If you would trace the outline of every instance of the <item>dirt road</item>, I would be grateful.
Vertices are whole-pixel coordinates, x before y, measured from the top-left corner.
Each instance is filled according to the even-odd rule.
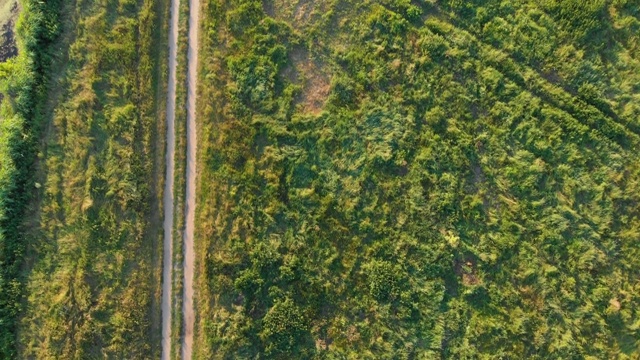
[[[184,255],[183,311],[184,327],[184,333],[181,346],[183,359],[191,359],[192,350],[194,317],[193,302],[193,279],[194,259],[193,244],[195,197],[195,165],[196,143],[195,111],[198,45],[199,0],[189,0],[190,7],[188,40],[187,117],[186,131],[187,135],[186,195],[185,212],[185,227],[183,235]],[[174,211],[173,194],[174,180],[176,81],[178,22],[180,0],[171,0],[171,8],[169,36],[169,69],[166,118],[167,124],[166,147],[166,167],[164,197],[164,226],[163,277],[162,312],[162,360],[168,360],[171,356],[171,309],[173,257],[172,239]]]
[[[188,48],[187,109],[187,155],[186,178],[186,199],[185,210],[184,253],[183,312],[184,324],[184,334],[182,342],[182,359],[191,360],[192,351],[194,320],[193,295],[194,251],[194,245],[193,241],[194,231],[195,207],[196,154],[197,142],[195,117],[196,113],[196,89],[198,54],[199,0],[189,0],[190,7],[189,18],[189,30],[188,34],[189,44]]]
[[[163,274],[162,297],[162,360],[169,360],[171,352],[171,311],[173,256],[173,251],[172,247],[173,241],[172,233],[173,229],[174,210],[173,201],[175,140],[175,124],[176,82],[178,19],[179,0],[171,0],[169,39],[169,69],[167,93],[166,122],[166,165],[165,184],[163,200],[164,216],[163,229],[164,233],[163,248]]]

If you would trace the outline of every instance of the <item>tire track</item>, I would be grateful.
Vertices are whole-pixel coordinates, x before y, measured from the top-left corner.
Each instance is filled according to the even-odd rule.
[[[171,335],[172,285],[173,279],[172,275],[173,265],[173,240],[174,200],[173,196],[175,161],[175,120],[176,86],[177,48],[179,5],[181,0],[171,0],[170,15],[169,44],[169,68],[167,94],[166,121],[166,165],[165,184],[163,198],[164,217],[163,228],[163,273],[162,296],[162,360],[170,360],[171,348]]]
[[[522,89],[528,91],[549,105],[566,113],[580,123],[586,126],[604,138],[606,143],[610,145],[614,144],[623,149],[635,149],[640,143],[640,135],[626,124],[619,122],[594,106],[570,94],[563,88],[546,80],[536,71],[529,66],[520,64],[514,60],[511,54],[483,42],[470,32],[457,26],[451,18],[445,16],[443,20],[435,16],[425,22],[426,27],[431,31],[444,37],[450,43],[454,43],[451,39],[450,33],[457,33],[463,36],[478,48],[478,60],[483,62],[497,70]]]
[[[184,251],[183,313],[184,329],[182,344],[182,359],[190,360],[192,356],[193,333],[194,325],[193,286],[194,262],[194,241],[195,203],[196,151],[197,147],[196,124],[195,120],[196,112],[196,90],[198,55],[198,41],[199,13],[200,5],[198,0],[189,0],[188,60],[187,71],[187,124],[186,128],[187,140],[186,191],[185,216],[185,230],[183,235]]]

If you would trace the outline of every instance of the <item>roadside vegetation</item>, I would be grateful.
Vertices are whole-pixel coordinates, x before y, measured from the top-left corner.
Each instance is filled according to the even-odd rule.
[[[184,318],[182,309],[183,297],[183,254],[184,250],[183,237],[185,222],[186,160],[186,123],[187,113],[185,105],[187,101],[187,70],[188,52],[189,0],[181,0],[179,11],[178,41],[176,75],[175,139],[176,143],[175,150],[174,195],[174,221],[173,244],[173,259],[174,263],[172,285],[173,294],[172,303],[172,319],[171,348],[172,358],[179,358],[181,354],[181,341],[183,333]]]
[[[18,347],[16,333],[19,317],[23,308],[21,302],[24,291],[21,274],[26,248],[26,239],[22,221],[31,198],[33,184],[33,174],[39,136],[44,123],[43,112],[47,91],[47,77],[51,62],[51,45],[55,40],[59,32],[56,25],[58,17],[56,0],[45,3],[27,0],[22,3],[22,11],[16,28],[18,55],[0,64],[0,92],[2,96],[2,102],[0,106],[0,358],[16,358]],[[14,29],[3,28],[5,35],[9,32],[12,38]],[[2,47],[15,45],[5,43]]]
[[[570,1],[248,0],[233,1],[203,1],[198,110],[199,136],[196,229],[196,331],[194,349],[195,358],[321,358],[325,359],[530,358],[632,359],[640,355],[640,181],[640,6],[635,0]]]
[[[146,0],[56,1],[38,2],[27,0],[22,3],[22,16],[18,32],[20,55],[7,71],[9,92],[2,109],[2,214],[2,313],[2,358],[53,358],[76,359],[99,358],[160,358],[160,250],[162,245],[160,195],[163,158],[166,43],[167,2]]]

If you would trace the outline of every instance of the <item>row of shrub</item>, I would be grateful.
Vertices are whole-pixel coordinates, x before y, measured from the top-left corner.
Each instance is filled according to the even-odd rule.
[[[33,171],[43,124],[44,105],[48,87],[49,69],[52,57],[51,46],[59,34],[58,15],[60,0],[39,1],[25,0],[21,3],[21,12],[17,27],[18,56],[1,65],[4,71],[0,80],[4,97],[0,110],[0,358],[16,358],[16,336],[17,320],[22,308],[23,284],[20,276],[26,245],[23,218],[34,191]]]

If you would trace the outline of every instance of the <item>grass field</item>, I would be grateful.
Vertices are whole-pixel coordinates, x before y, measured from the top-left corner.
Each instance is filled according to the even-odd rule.
[[[196,242],[197,325],[194,353],[198,359],[221,358],[423,359],[430,358],[635,358],[640,354],[638,229],[640,118],[640,15],[637,1],[513,1],[350,1],[245,0],[234,2],[205,0],[201,50],[199,161]]]

